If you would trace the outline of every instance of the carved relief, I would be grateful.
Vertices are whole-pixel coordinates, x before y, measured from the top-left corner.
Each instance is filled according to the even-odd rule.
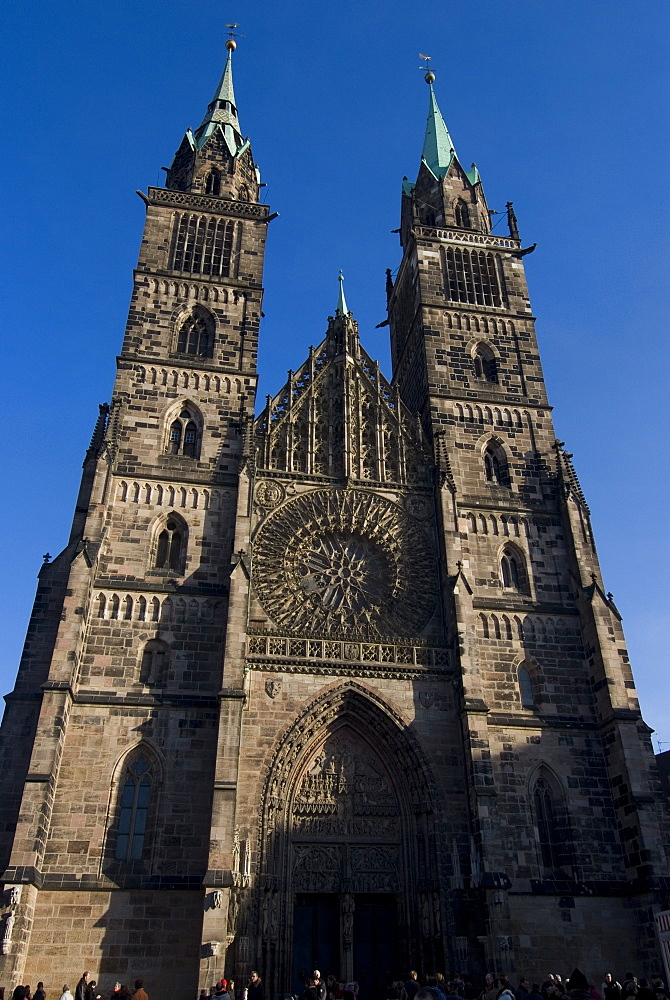
[[[256,502],[263,507],[272,508],[276,506],[283,500],[285,493],[284,489],[281,484],[273,481],[263,480],[257,485],[255,493]]]
[[[282,629],[354,637],[418,635],[431,619],[435,605],[437,586],[434,553],[424,532],[398,505],[368,491],[329,489],[300,494],[269,516],[259,531],[254,544],[254,584],[265,611]]]
[[[293,815],[298,830],[301,817],[332,815],[338,817],[342,833],[353,832],[349,819],[369,816],[384,817],[397,815],[395,796],[379,763],[370,752],[351,740],[351,735],[333,736],[316,756],[303,777],[293,804]]]
[[[270,678],[266,680],[264,685],[266,693],[269,697],[273,699],[280,693],[282,685],[281,679]]]
[[[395,793],[380,762],[351,730],[343,730],[329,738],[308,764],[296,792],[291,811],[291,829],[295,839],[294,887],[296,891],[325,892],[398,892],[398,848],[392,844],[356,844],[357,839],[400,839],[399,808]],[[302,843],[305,836],[320,836],[327,842],[320,845]],[[338,840],[337,844],[327,843],[331,838]]]

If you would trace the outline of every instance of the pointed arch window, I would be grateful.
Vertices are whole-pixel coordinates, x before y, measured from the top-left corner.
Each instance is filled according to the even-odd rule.
[[[477,378],[492,383],[498,383],[497,361],[495,355],[490,347],[486,344],[478,344],[473,353],[473,359],[475,374]]]
[[[178,416],[170,424],[168,440],[168,453],[174,455],[181,455],[185,457],[197,459],[200,453],[200,438],[199,427],[200,423],[195,408],[187,405],[182,408]]]
[[[444,253],[443,259],[446,297],[451,301],[498,307],[503,306],[507,300],[503,268],[499,255],[484,251],[463,249],[459,247],[448,247]]]
[[[492,441],[486,448],[483,456],[486,481],[494,485],[509,487],[510,481],[508,465],[504,449],[499,445]]]
[[[570,863],[572,855],[571,839],[566,808],[556,782],[543,768],[532,788],[532,806],[537,835],[541,863],[544,869],[553,873]]]
[[[206,176],[205,185],[205,193],[218,196],[220,194],[221,182],[221,177],[219,171],[213,168]]]
[[[524,558],[520,552],[514,548],[510,547],[506,547],[501,554],[500,563],[501,576],[504,589],[514,590],[520,593],[528,593],[528,584]]]
[[[155,563],[155,568],[181,573],[183,569],[186,544],[186,529],[184,524],[173,515],[167,521],[164,528],[160,532],[157,539]]]
[[[169,649],[166,643],[157,639],[152,639],[145,644],[142,654],[140,668],[140,682],[148,686],[161,686],[165,681]]]
[[[463,228],[470,228],[471,226],[469,209],[465,201],[461,199],[459,199],[456,204],[455,209],[455,214],[456,226]]]
[[[114,856],[117,860],[130,861],[141,861],[144,854],[148,815],[153,783],[152,767],[149,759],[144,756],[137,756],[127,767],[122,780],[120,795],[118,827]]]
[[[523,665],[519,667],[518,674],[519,693],[522,707],[527,708],[535,708],[535,701],[533,683],[530,671]]]
[[[177,353],[196,357],[209,358],[213,357],[214,333],[213,320],[203,312],[196,312],[187,317],[182,323],[178,333],[176,349]]]

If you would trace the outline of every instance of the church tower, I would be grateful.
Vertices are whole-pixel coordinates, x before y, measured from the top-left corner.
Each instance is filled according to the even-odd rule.
[[[340,278],[338,301],[321,337],[305,330],[305,361],[263,405],[256,407],[256,362],[268,211],[250,144],[241,131],[233,86],[231,38],[224,74],[198,130],[186,132],[162,187],[147,190],[145,226],[112,401],[102,407],[85,461],[70,541],[55,561],[44,565],[15,690],[8,696],[0,743],[2,983],[43,980],[51,992],[86,967],[103,988],[143,975],[150,994],[191,995],[225,975],[241,983],[258,968],[271,998],[299,989],[313,967],[359,983],[368,997],[411,968],[482,975],[487,970],[538,977],[569,959],[595,977],[608,965],[658,972],[652,913],[668,903],[667,837],[648,730],[640,715],[617,609],[601,578],[586,504],[568,453],[554,437],[524,273],[525,254],[511,203],[507,213],[509,235],[496,235],[477,168],[463,169],[435,99],[432,72],[426,138],[416,183],[403,182],[401,221],[402,262],[387,291],[393,370],[390,382],[364,348]]]
[[[416,182],[403,181],[401,224],[402,262],[388,296],[394,383],[407,404],[417,413],[432,445],[438,477],[437,499],[446,578],[445,601],[467,787],[471,838],[470,893],[477,888],[486,918],[474,935],[490,967],[540,970],[538,955],[573,956],[580,966],[622,957],[623,946],[631,948],[628,968],[651,958],[656,948],[651,907],[668,897],[667,827],[658,799],[650,731],[641,718],[619,614],[602,580],[587,505],[568,453],[554,435],[522,260],[534,247],[523,249],[512,204],[507,204],[508,235],[495,235],[478,168],[463,169],[437,103],[429,70],[429,108],[422,159]],[[557,949],[552,951],[541,927],[549,927]],[[589,935],[599,927],[597,944]]]
[[[202,918],[202,880],[207,868],[230,567],[240,471],[249,458],[252,437],[263,267],[269,210],[260,200],[260,176],[249,141],[242,134],[233,86],[231,38],[224,73],[199,129],[186,132],[162,188],[148,188],[144,230],[111,404],[102,406],[86,460],[69,543],[59,556],[41,569],[37,596],[15,690],[9,697],[2,730],[2,879],[12,890],[10,935],[5,948],[3,983],[44,979],[62,986],[78,968],[125,980],[144,973],[158,993],[196,989]]]

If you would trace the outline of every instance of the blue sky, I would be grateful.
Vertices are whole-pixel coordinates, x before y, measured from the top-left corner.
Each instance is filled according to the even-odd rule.
[[[221,72],[226,22],[240,21],[234,80],[242,130],[250,137],[276,219],[270,226],[260,360],[260,397],[275,391],[321,337],[336,300],[339,268],[366,347],[388,369],[387,331],[374,328],[385,317],[384,270],[397,267],[400,181],[418,170],[428,97],[417,53],[432,55],[436,93],[462,163],[477,162],[491,207],[513,200],[525,246],[536,241],[539,248],[525,262],[557,434],[570,450],[591,508],[606,588],[613,592],[624,622],[644,715],[665,750],[670,748],[670,687],[666,665],[668,618],[668,397],[667,328],[669,196],[664,189],[668,159],[669,7],[652,1],[482,0],[465,4],[449,0],[413,6],[394,0],[332,3],[187,0],[24,2],[6,6],[3,41],[5,74],[3,183],[5,237],[2,247],[5,431],[0,438],[5,474],[0,692],[11,690],[43,552],[57,553],[66,542],[83,458],[100,403],[110,397],[144,216],[136,190],[160,182],[186,127],[198,125]]]

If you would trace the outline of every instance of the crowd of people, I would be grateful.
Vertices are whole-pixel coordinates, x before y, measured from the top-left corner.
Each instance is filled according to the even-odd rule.
[[[627,971],[621,983],[608,971],[599,985],[576,968],[565,982],[561,974],[548,974],[542,982],[532,982],[523,975],[515,988],[507,974],[487,974],[482,985],[476,985],[457,974],[449,980],[442,973],[434,973],[420,981],[418,973],[413,970],[406,981],[388,978],[387,986],[381,991],[374,991],[377,995],[367,996],[365,989],[363,1000],[563,1000],[666,1000],[670,1000],[662,977],[639,978]],[[358,1000],[360,989],[358,981],[346,983],[329,974],[324,981],[319,970],[314,971],[296,1000]],[[263,1000],[263,997],[244,998],[247,1000]]]
[[[407,980],[388,978],[388,985],[382,991],[363,991],[360,1000],[670,1000],[664,981],[661,977],[639,978],[627,971],[620,983],[611,972],[606,972],[599,986],[576,968],[565,982],[561,974],[549,974],[540,984],[522,976],[515,989],[507,974],[486,974],[483,984],[478,986],[458,974],[449,979],[439,972],[420,980],[417,971],[411,971]],[[304,989],[295,999],[287,996],[286,1000],[359,1000],[360,987],[358,981],[346,982],[331,974],[323,980],[317,968],[306,980]],[[58,1000],[106,1000],[97,989],[96,981],[89,978],[88,972],[84,972],[76,986],[74,996],[66,983]],[[214,985],[201,991],[199,1000],[236,1000],[235,980],[222,978]],[[107,1000],[148,1000],[142,979],[136,979],[134,991],[117,981]],[[238,1000],[265,1000],[265,991],[259,972],[253,971]],[[39,982],[33,993],[29,985],[16,986],[10,1000],[47,1000],[43,982]]]
[[[102,994],[98,992],[96,980],[90,979],[89,972],[84,972],[76,985],[74,995],[67,984],[63,985],[59,1000],[103,1000]],[[109,1000],[149,1000],[148,996],[143,987],[143,979],[136,979],[134,991],[117,981],[109,996]],[[43,982],[39,981],[34,994],[31,990],[31,985],[20,985],[15,988],[12,994],[11,1000],[47,1000]]]

